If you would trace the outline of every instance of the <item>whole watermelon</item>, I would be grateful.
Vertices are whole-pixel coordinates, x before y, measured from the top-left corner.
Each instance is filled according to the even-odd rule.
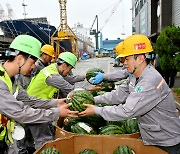
[[[116,125],[121,127],[122,125],[123,127],[123,122],[121,121],[107,121],[107,125]]]
[[[94,131],[93,127],[86,123],[82,122],[79,122],[71,126],[71,132],[79,134],[97,134],[95,130]]]
[[[78,153],[81,154],[96,154],[98,153],[91,149],[86,149]]]
[[[76,118],[65,118],[63,122],[63,126],[64,130],[69,131],[70,133],[71,129],[71,126],[79,122],[83,122],[84,117],[80,117]]]
[[[96,90],[92,90],[94,91],[90,91],[90,92],[94,97],[97,96],[97,92],[99,92],[99,89],[98,91]]]
[[[47,148],[40,152],[42,153],[39,154],[60,154],[59,150],[55,148],[49,147],[51,148]]]
[[[123,125],[126,130],[126,133],[130,134],[134,133],[139,132],[138,121],[136,118],[133,118],[129,119],[125,121],[123,121]]]
[[[100,116],[95,114],[93,115],[84,117],[84,121],[92,126],[93,128],[98,129],[100,127],[104,127],[102,126],[106,125],[106,121]]]
[[[73,91],[69,93],[66,99],[67,103],[72,103],[72,106],[69,108],[72,110],[81,112],[85,110],[86,108],[81,104],[95,104],[93,95],[88,91],[86,90],[73,90]]]
[[[120,145],[122,146],[118,146],[114,151],[113,154],[133,154],[134,152],[133,151],[129,146],[125,145]]]
[[[99,134],[106,135],[121,134],[125,134],[125,129],[122,127],[115,125],[110,124],[105,126],[101,128],[100,129]]]
[[[90,83],[91,83],[91,79],[96,76],[94,73],[95,72],[99,72],[104,73],[104,71],[102,69],[98,68],[93,68],[89,69],[86,73],[86,80]]]

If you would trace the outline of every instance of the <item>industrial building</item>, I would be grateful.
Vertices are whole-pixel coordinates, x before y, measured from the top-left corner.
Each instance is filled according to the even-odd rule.
[[[100,35],[100,51],[102,55],[112,56],[116,53],[112,51],[114,50],[114,49],[119,42],[124,41],[122,39],[118,38],[115,40],[109,40],[107,37],[104,41],[103,38],[103,36],[101,32]]]
[[[178,0],[132,0],[132,32],[135,33],[141,33],[146,35],[153,41],[151,42],[155,42],[158,35],[165,26],[169,26],[173,24],[177,26],[180,26],[180,15],[179,11],[180,1]]]

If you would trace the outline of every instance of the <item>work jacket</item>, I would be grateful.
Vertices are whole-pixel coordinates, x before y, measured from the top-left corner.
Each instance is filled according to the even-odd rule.
[[[50,85],[47,85],[46,80],[49,76],[51,78],[53,74],[59,74],[57,67],[56,68],[55,64],[52,64],[48,66],[43,69],[31,80],[30,84],[27,89],[27,93],[31,96],[36,96],[37,98],[52,99],[53,95],[59,90],[55,87]]]
[[[21,88],[19,88],[17,92],[16,90],[16,95],[14,94],[13,96],[10,85],[12,86],[13,84],[10,79],[8,75],[4,76],[4,75],[1,76],[0,85],[0,99],[1,97],[0,106],[0,113],[20,123],[43,123],[48,122],[54,120],[54,121],[58,119],[60,110],[57,108],[57,104],[58,100],[54,99],[46,101],[42,99],[36,99],[38,98],[28,96],[26,92]],[[6,71],[0,65],[1,70],[6,74]],[[8,79],[9,84],[6,82]]]
[[[57,66],[58,67],[56,63],[55,63],[46,67],[39,72],[32,80],[27,90],[27,93],[31,96],[35,96],[39,98],[49,99],[53,97],[54,93],[58,91],[56,90],[60,90],[62,95],[62,97],[66,97],[68,93],[72,91],[75,87],[74,83],[85,80],[83,76],[76,75],[78,76],[66,76],[66,77],[59,74],[58,70]]]
[[[126,70],[124,66],[122,66],[118,71],[110,72],[112,73],[107,73],[107,78],[104,80],[108,81],[112,81],[117,82],[123,79],[126,79],[129,75],[129,71],[128,73],[127,68]]]
[[[102,107],[95,107],[95,113],[102,116],[105,119],[109,121],[120,121],[135,117],[138,119],[141,136],[144,144],[151,145],[168,146],[172,146],[180,143],[180,121],[178,111],[176,110],[176,106],[171,89],[170,90],[168,86],[165,81],[159,73],[159,72],[155,70],[153,66],[147,65],[142,72],[139,78],[137,79],[132,76],[127,79],[125,83],[117,87],[117,89],[113,91],[100,96],[95,97],[95,103],[101,103],[118,104],[114,106]],[[124,102],[126,104],[120,104]]]
[[[4,140],[5,138],[6,143],[13,143],[12,134],[13,130],[14,132],[15,121],[11,119],[5,115],[4,114],[0,114],[0,129],[1,127],[0,136],[0,141]],[[3,67],[0,66],[0,80],[6,83],[11,94],[13,93],[13,89],[11,80],[8,75],[5,71]]]
[[[34,76],[38,74],[41,70],[49,65],[48,63],[44,63],[41,59],[38,59],[36,62],[35,67],[32,71],[31,75]]]
[[[50,103],[46,101],[42,100],[38,100],[35,98],[31,98],[20,88],[21,89],[14,88],[16,89],[12,88],[18,86],[13,86],[13,84],[10,78],[2,66],[0,66],[0,99],[1,97],[0,106],[0,116],[1,120],[0,121],[0,125],[7,127],[7,131],[10,131],[9,133],[4,133],[4,137],[0,135],[1,140],[3,140],[6,134],[8,134],[7,138],[6,136],[6,141],[8,141],[8,143],[13,143],[13,141],[10,133],[12,133],[14,129],[14,120],[20,123],[41,123],[50,121],[53,119],[57,119],[59,116],[59,109],[57,108],[52,108],[48,110],[34,109],[30,107],[38,108],[36,107],[43,108],[48,108],[57,106],[57,100],[49,101]],[[39,102],[38,106],[34,105],[35,102]],[[25,102],[17,101],[18,100],[16,99],[22,100]]]

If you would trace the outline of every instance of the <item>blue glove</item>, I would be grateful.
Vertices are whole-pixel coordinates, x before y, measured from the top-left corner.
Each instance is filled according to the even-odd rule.
[[[104,74],[100,72],[94,72],[94,73],[96,76],[92,78],[92,84],[96,85],[100,83],[104,80]]]

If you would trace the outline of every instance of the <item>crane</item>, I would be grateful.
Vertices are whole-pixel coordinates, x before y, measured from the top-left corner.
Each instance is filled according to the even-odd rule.
[[[8,3],[6,3],[6,6],[8,10],[8,18],[12,20],[14,17],[14,12],[10,4]]]
[[[55,59],[57,59],[60,53],[65,51],[69,51],[73,53],[78,57],[78,43],[76,35],[74,33],[68,25],[67,22],[67,17],[66,6],[67,0],[59,0],[60,12],[60,26],[59,26],[51,37],[51,45],[55,47],[56,51],[55,49]]]
[[[0,3],[0,21],[3,20],[5,15],[4,14],[4,10],[1,5]]]
[[[22,5],[23,7],[23,12],[24,10],[23,15],[25,20],[27,18],[25,17],[29,14],[26,13],[26,8],[27,4],[25,4],[24,0],[23,1]]]
[[[98,51],[98,57],[100,57],[100,55],[99,51],[100,53],[99,49],[98,36],[100,32],[109,21],[110,19],[117,9],[121,1],[122,3],[122,0],[119,0],[119,1],[112,5],[113,6],[114,6],[112,10],[111,9],[111,14],[110,15],[106,20],[103,26],[99,29],[98,28],[98,15],[96,15],[92,25],[90,29],[90,35],[94,35],[95,37],[96,47],[96,51]],[[95,29],[93,29],[94,23],[97,22],[97,28]],[[100,13],[98,14],[100,14],[110,8],[109,6],[108,8],[103,11]]]
[[[98,39],[98,35],[100,32],[98,29],[98,15],[96,15],[92,25],[90,29],[90,35],[94,35],[95,36],[96,46],[96,51],[98,51],[99,47]],[[97,28],[96,29],[92,29],[94,25],[95,21],[97,24]]]

